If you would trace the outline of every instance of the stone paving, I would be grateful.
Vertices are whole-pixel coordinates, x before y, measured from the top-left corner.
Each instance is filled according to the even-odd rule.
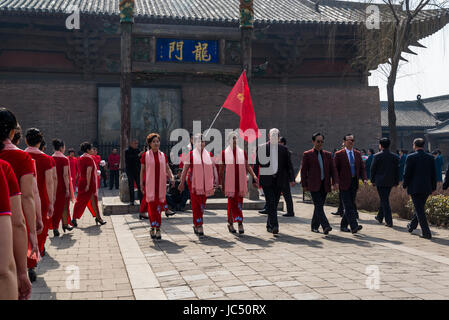
[[[327,235],[310,233],[310,221],[313,211],[313,205],[303,203],[297,194],[294,198],[296,218],[279,216],[280,234],[276,237],[265,230],[266,216],[250,210],[244,211],[245,235],[229,234],[226,227],[226,210],[213,210],[205,212],[204,239],[200,239],[193,233],[191,212],[179,213],[169,218],[162,217],[162,240],[154,241],[150,238],[148,220],[139,220],[137,214],[106,216],[107,225],[96,227],[88,211],[80,221],[79,228],[56,239],[50,234],[47,246],[47,253],[37,270],[38,280],[34,283],[32,299],[395,299],[449,299],[449,230],[432,227],[433,241],[418,238],[419,230],[410,235],[406,229],[407,221],[395,219],[395,227],[391,229],[377,223],[372,214],[360,212],[360,222],[365,228],[357,235],[339,232],[339,218],[330,214],[336,208],[324,207],[334,231]],[[67,288],[70,266],[78,266],[80,276],[79,289]]]

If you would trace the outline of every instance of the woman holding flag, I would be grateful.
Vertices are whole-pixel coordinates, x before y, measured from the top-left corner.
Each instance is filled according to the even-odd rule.
[[[178,188],[180,192],[183,192],[187,176],[187,182],[190,193],[191,204],[193,213],[193,225],[194,233],[200,236],[204,236],[203,225],[203,215],[207,197],[213,195],[215,190],[214,186],[214,182],[218,181],[217,171],[211,155],[205,148],[205,142],[203,139],[201,134],[196,134],[194,137],[194,149],[189,154],[184,164],[180,183]]]
[[[56,198],[54,208],[54,212],[50,229],[53,229],[54,236],[57,237],[60,235],[59,230],[59,224],[62,218],[62,228],[64,232],[67,230],[71,231],[73,228],[69,226],[70,214],[70,199],[74,203],[73,186],[71,181],[70,166],[69,159],[64,155],[65,149],[65,145],[63,141],[59,139],[55,139],[52,141],[55,152],[52,156],[56,164],[57,178],[57,183]]]
[[[226,149],[222,151],[219,163],[220,163],[220,181],[224,187],[224,192],[228,199],[228,206],[227,210],[228,218],[228,230],[232,233],[236,233],[233,224],[234,222],[238,222],[238,228],[239,234],[244,234],[242,209],[243,207],[243,198],[248,192],[247,178],[246,173],[248,172],[256,183],[259,181],[248,163],[248,158],[246,154],[237,144],[237,134],[233,132],[228,135],[228,145]]]
[[[174,183],[174,178],[168,163],[168,159],[164,153],[159,150],[160,144],[160,135],[156,133],[150,133],[147,137],[147,142],[150,148],[150,149],[143,154],[141,158],[141,170],[140,174],[141,188],[144,192],[145,199],[147,203],[147,208],[151,227],[150,234],[152,239],[161,239],[161,212],[167,209],[166,198],[166,188],[167,176],[170,180],[173,187]]]

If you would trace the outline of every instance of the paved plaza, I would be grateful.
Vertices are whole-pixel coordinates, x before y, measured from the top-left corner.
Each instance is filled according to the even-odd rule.
[[[282,217],[279,212],[280,234],[276,236],[267,232],[265,228],[266,217],[253,210],[244,211],[245,235],[230,234],[226,228],[226,210],[211,210],[205,212],[204,239],[199,239],[193,232],[191,211],[181,213],[169,218],[162,217],[162,240],[154,241],[150,238],[148,220],[139,220],[138,214],[104,216],[107,225],[98,228],[88,211],[79,222],[80,227],[57,238],[50,232],[46,253],[37,269],[38,279],[34,282],[32,299],[272,299],[449,299],[449,230],[432,227],[433,241],[421,239],[419,228],[411,235],[406,231],[407,220],[395,220],[395,227],[391,229],[377,223],[371,213],[359,212],[363,229],[358,235],[339,232],[340,218],[330,214],[336,208],[324,207],[333,229],[329,235],[312,233],[309,228],[314,205],[303,203],[299,195],[294,195],[296,217]]]

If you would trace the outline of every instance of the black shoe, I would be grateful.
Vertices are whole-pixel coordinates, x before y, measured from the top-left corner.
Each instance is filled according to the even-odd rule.
[[[358,225],[356,229],[351,231],[353,235],[354,234],[358,232],[358,231],[362,230],[363,226],[362,228],[362,225]]]
[[[235,234],[237,232],[234,227],[233,224],[229,223],[227,224],[228,230],[229,232]]]
[[[407,225],[408,232],[411,233],[412,233],[414,229],[411,228],[411,224],[409,222]]]
[[[28,275],[31,282],[35,282],[37,277],[36,273],[34,269],[35,268],[29,268],[28,271]]]
[[[293,217],[294,215],[294,213],[287,213],[282,215],[285,217]]]
[[[67,226],[69,225],[65,226],[63,224],[62,228],[65,234],[66,230],[71,231],[73,230],[73,227]]]
[[[74,228],[78,227],[78,225],[76,219],[72,219],[72,224]]]
[[[332,232],[332,227],[329,226],[329,227],[324,228],[323,232],[326,236],[331,230]]]
[[[197,236],[198,235],[198,231],[196,227],[194,225],[193,228],[194,232]]]
[[[273,229],[269,227],[265,228],[267,229],[267,232],[272,233],[273,233]]]
[[[350,232],[350,229],[346,227],[344,228],[340,228],[340,231],[343,232]]]
[[[176,214],[176,212],[169,210],[167,211],[165,211],[166,218],[167,217],[172,216]]]
[[[273,235],[274,234],[278,234],[279,232],[279,228],[278,227],[274,227],[272,230]]]
[[[319,233],[319,230],[314,228],[311,228],[311,231],[315,233]]]
[[[392,228],[393,226],[393,224],[385,224],[386,227]]]
[[[267,210],[265,209],[257,211],[261,214],[268,214]]]
[[[100,224],[101,225],[107,224],[106,223],[106,221],[101,220],[103,219],[95,218],[96,225]]]
[[[59,231],[56,229],[53,230],[54,237],[59,237],[60,235]]]
[[[149,219],[148,218],[148,217],[144,215],[140,214],[139,215],[139,220]]]
[[[430,235],[420,235],[420,238],[427,239],[429,240],[433,237]]]
[[[134,201],[131,201],[129,205],[131,206],[135,206],[135,205]]]
[[[378,224],[382,224],[383,223],[382,219],[378,218],[378,216],[375,216],[375,220],[376,220],[380,223]]]

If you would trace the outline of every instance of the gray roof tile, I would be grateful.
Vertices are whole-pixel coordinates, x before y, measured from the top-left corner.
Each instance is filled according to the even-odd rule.
[[[316,11],[314,2],[310,0],[254,0],[255,23],[303,23],[312,22],[350,24],[357,23],[364,23],[366,15],[365,8],[370,3],[363,3],[328,0],[320,0],[319,12]],[[143,18],[166,18],[182,20],[209,22],[217,21],[231,23],[238,23],[239,13],[239,0],[135,0],[136,7],[135,12],[136,19]],[[78,5],[82,13],[96,15],[119,16],[119,0],[0,0],[0,11],[19,14],[34,13],[64,13],[69,5]],[[380,4],[382,21],[391,20],[391,13],[383,11],[386,7]],[[432,16],[436,14],[429,11],[421,13],[421,17]]]
[[[397,127],[404,127],[427,128],[431,128],[437,126],[438,120],[429,112],[417,101],[403,101],[401,102],[396,102],[395,105],[396,121]],[[388,115],[387,108],[388,104],[387,101],[380,101],[381,113],[381,123],[382,127],[388,127]]]
[[[447,113],[449,113],[449,95],[443,95],[445,96],[441,96],[424,99],[420,99],[425,108],[431,113],[435,115]]]

